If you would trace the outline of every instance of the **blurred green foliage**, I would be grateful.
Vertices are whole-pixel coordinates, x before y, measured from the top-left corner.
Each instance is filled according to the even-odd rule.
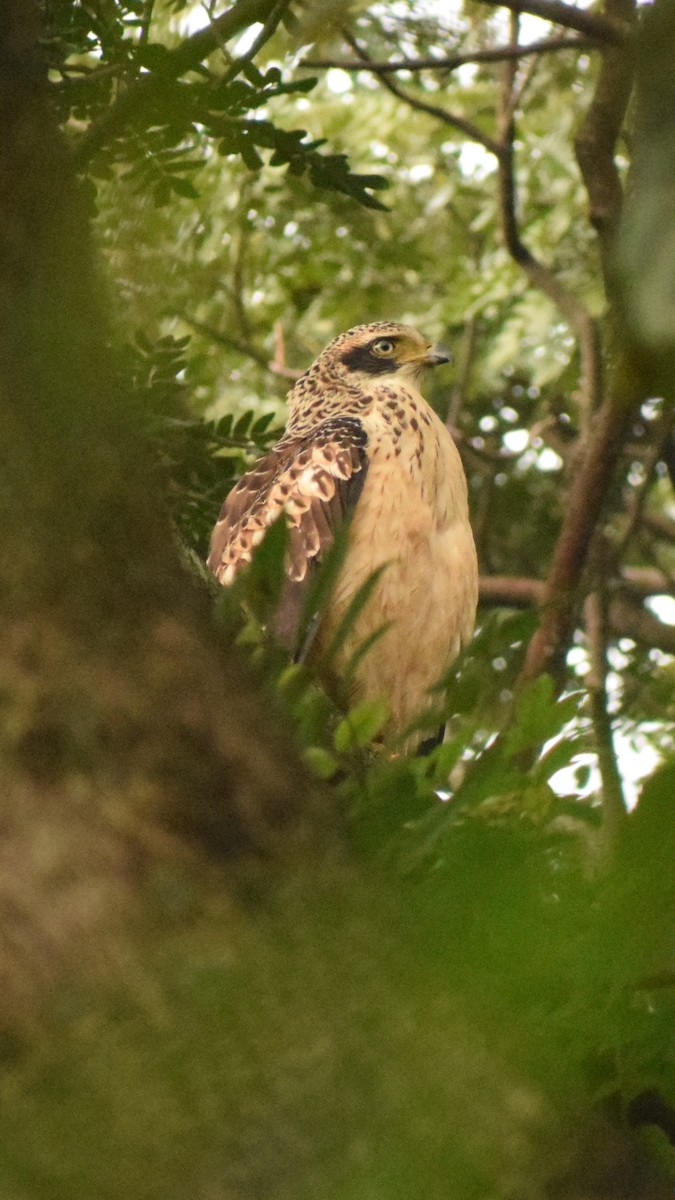
[[[229,936],[216,944],[195,904],[193,947],[148,960],[171,1004],[141,975],[136,1004],[126,994],[103,1013],[77,993],[58,997],[51,1049],[29,1065],[31,1087],[9,1066],[6,1081],[5,1195],[117,1197],[121,1167],[131,1197],[377,1196],[544,1197],[547,1186],[518,1142],[518,1101],[536,1128],[552,1104],[624,1123],[637,1096],[653,1092],[675,1107],[673,1040],[673,766],[667,762],[647,783],[612,864],[603,859],[602,791],[585,682],[589,662],[581,622],[568,656],[562,696],[545,675],[517,695],[516,682],[537,617],[531,607],[486,606],[448,692],[449,738],[425,758],[386,757],[372,745],[385,715],[378,704],[340,712],[311,676],[269,644],[263,626],[282,574],[283,530],[276,530],[238,589],[218,597],[217,615],[292,712],[303,759],[346,814],[351,850],[377,878],[397,879],[399,901],[373,907],[373,890],[300,876],[269,909],[266,886],[228,915]],[[455,432],[466,467],[482,572],[540,582],[546,576],[586,416],[579,402],[579,357],[572,333],[548,299],[533,289],[501,245],[494,157],[456,128],[388,93],[370,74],[301,66],[302,58],[353,57],[321,5],[306,5],[249,60],[250,39],[219,47],[178,79],[166,71],[167,56],[209,17],[193,3],[49,0],[43,32],[54,104],[73,150],[141,78],[161,77],[151,103],[80,163],[90,189],[110,315],[163,476],[178,539],[202,559],[223,497],[248,465],[279,437],[286,389],[331,336],[355,323],[391,316],[455,346],[456,374],[429,381],[430,399]],[[568,49],[523,61],[516,118],[520,229],[523,239],[604,325],[608,318],[595,239],[571,143],[597,77],[597,53]],[[634,424],[608,510],[605,533],[613,552],[608,600],[623,598],[622,570],[659,571],[671,593],[675,546],[668,397],[654,394]],[[644,776],[673,752],[672,631],[651,643],[637,625],[610,640],[609,708],[628,776]],[[344,9],[359,42],[376,59],[482,49],[507,37],[500,15],[468,3],[451,11],[406,3]],[[667,201],[656,138],[644,159],[649,203],[628,212],[622,261],[647,338],[663,333],[656,315],[670,311],[668,256],[652,253]],[[483,63],[403,78],[408,93],[496,133],[500,67]],[[469,1127],[484,1118],[503,1157],[488,1164]],[[589,1173],[589,1196],[610,1195],[597,1161]],[[649,1152],[672,1168],[662,1125]],[[382,933],[382,960],[372,958],[372,927]],[[171,903],[192,904],[171,879]],[[627,1176],[625,1195],[641,1195],[639,1180]],[[85,1161],[71,1148],[83,1141],[93,1149]]]

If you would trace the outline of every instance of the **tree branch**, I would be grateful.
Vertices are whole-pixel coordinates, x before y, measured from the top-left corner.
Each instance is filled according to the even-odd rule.
[[[445,422],[448,428],[452,433],[456,426],[468,393],[477,341],[478,322],[476,315],[467,318],[457,357],[458,363],[455,382],[451,395]]]
[[[613,475],[632,422],[634,405],[630,401],[609,396],[605,400],[597,414],[587,441],[586,450],[566,499],[562,526],[554,551],[550,570],[542,599],[540,625],[529,645],[522,676],[525,681],[550,668],[564,651],[573,630],[575,609],[581,589],[583,572],[593,535],[598,525]]]
[[[621,582],[632,595],[640,597],[647,597],[655,595],[674,593],[675,589],[675,577],[657,569],[649,568],[623,567],[620,576]]]
[[[319,59],[306,59],[298,65],[308,69],[324,69],[337,68],[347,71],[367,71],[378,75],[425,70],[452,71],[466,64],[498,63],[511,59],[519,59],[529,56],[569,49],[580,51],[598,48],[598,38],[557,36],[517,46],[507,45],[451,55],[441,58],[427,57],[397,60],[385,63],[370,61],[366,64],[363,60]]]
[[[653,440],[647,451],[642,464],[644,473],[643,481],[634,490],[627,503],[625,526],[613,549],[614,561],[619,564],[623,559],[627,548],[643,524],[644,510],[650,491],[654,483],[654,473],[657,463],[662,460],[664,451],[671,434],[674,416],[673,407],[667,400],[661,415],[652,431]]]
[[[60,70],[62,76],[60,80],[48,83],[51,92],[63,91],[67,89],[82,88],[91,83],[98,83],[101,79],[118,77],[128,71],[128,62],[105,65],[101,67],[91,68],[87,66],[78,64],[68,64],[67,68],[54,68]]]
[[[577,336],[581,361],[581,388],[584,412],[588,415],[598,407],[601,386],[599,345],[596,325],[585,306],[560,281],[553,270],[538,260],[523,243],[518,226],[514,144],[515,140],[512,94],[514,82],[514,63],[510,62],[504,65],[504,76],[498,115],[499,143],[499,199],[502,236],[507,249],[514,261],[522,268],[531,284],[548,296],[558,308]]]
[[[183,321],[205,337],[224,348],[232,350],[256,363],[260,368],[269,369],[269,364],[265,354],[251,342],[235,338],[190,315],[182,310],[178,315]]]
[[[118,136],[141,109],[149,104],[168,78],[176,79],[199,66],[205,57],[217,50],[220,44],[230,39],[252,24],[260,22],[266,24],[276,6],[275,0],[240,0],[205,28],[191,35],[163,57],[161,72],[152,71],[140,76],[122,93],[111,107],[89,126],[72,151],[76,167],[82,168],[101,147]]]
[[[415,110],[423,112],[458,130],[471,140],[480,144],[493,155],[499,156],[500,148],[497,142],[472,122],[441,107],[420,99],[404,90],[385,75],[381,75],[381,84],[392,94]],[[372,61],[365,50],[363,50],[347,30],[342,30],[343,37],[359,57],[364,65],[364,69],[371,69]]]
[[[632,48],[628,43],[605,46],[594,97],[575,141],[576,156],[589,199],[589,218],[598,233],[606,288],[612,284],[611,256],[623,199],[622,187],[615,161],[615,151],[633,85],[634,71]],[[635,7],[634,0],[606,0],[606,12],[617,20],[621,19],[629,29],[634,21]]]
[[[529,577],[484,574],[480,578],[480,602],[492,606],[503,605],[511,607],[525,607],[542,604],[544,595],[545,581]],[[625,567],[618,577],[611,579],[612,593],[630,598],[632,603],[637,604],[652,596],[672,593],[675,588],[675,579],[657,569],[645,568]]]
[[[155,0],[146,0],[142,17],[142,23],[139,36],[139,44],[143,45],[148,42],[150,27],[152,22]]]
[[[185,312],[179,312],[178,317],[194,329],[212,341],[251,360],[264,370],[279,378],[295,381],[301,376],[301,371],[286,367],[278,361],[276,355],[274,361],[270,361],[264,353],[254,345],[252,341],[246,341],[235,338],[191,316]]]
[[[529,646],[522,677],[526,680],[547,669],[562,656],[573,628],[575,607],[581,590],[584,567],[621,451],[629,433],[637,405],[644,397],[644,385],[640,371],[623,349],[624,336],[619,330],[614,333],[622,342],[613,370],[609,392],[595,416],[593,428],[585,427],[583,456],[577,476],[569,490],[561,531],[555,547],[541,614],[541,623]],[[582,146],[592,146],[596,162],[586,161],[589,194],[597,203],[606,286],[611,291],[608,257],[620,206],[620,194],[614,161],[615,144],[627,101],[626,91],[630,61],[611,48],[602,69],[586,126],[590,142],[582,137]],[[595,343],[595,330],[591,324],[587,332],[588,343],[579,347],[586,356],[586,386],[588,398],[596,402],[600,394],[599,357]],[[632,12],[633,0],[606,0],[612,22]],[[608,89],[612,78],[619,89],[616,101],[610,100]],[[585,409],[588,418],[592,405]]]
[[[232,61],[221,81],[221,86],[225,86],[235,78],[240,73],[244,66],[253,62],[256,56],[273,35],[289,7],[290,0],[277,0],[258,35],[249,50],[238,58]]]
[[[502,606],[518,608],[526,608],[539,605],[542,601],[544,585],[543,581],[526,577],[487,575],[481,575],[479,581],[479,599],[481,604],[489,606]]]
[[[608,598],[608,626],[614,638],[627,638],[642,646],[659,649],[668,654],[675,654],[675,626],[666,625],[644,607],[642,601],[649,596],[669,591],[658,572],[639,572],[635,569],[625,569],[617,585],[617,591],[612,590]],[[523,609],[542,606],[545,594],[545,582],[536,579],[521,577],[481,575],[479,583],[480,604],[484,607],[505,607]]]
[[[480,0],[480,2],[489,4],[493,7],[504,7],[515,13],[527,13],[586,35],[598,41],[611,44],[619,44],[627,39],[630,33],[630,26],[624,22],[613,17],[608,17],[565,3],[560,0]]]
[[[675,522],[660,514],[652,513],[644,513],[641,518],[641,522],[643,526],[658,538],[668,540],[666,541],[675,542]]]
[[[675,626],[666,625],[639,603],[624,593],[611,598],[609,602],[608,615],[610,628],[615,637],[625,637],[642,646],[659,649],[668,654],[675,655]]]
[[[587,595],[584,608],[589,666],[585,681],[588,692],[591,718],[602,785],[602,804],[603,814],[601,835],[605,854],[608,858],[613,858],[627,814],[622,782],[618,769],[614,747],[611,720],[608,710],[608,698],[606,685],[608,614],[604,591],[599,581],[599,586]],[[601,580],[602,572],[599,568],[597,573]]]

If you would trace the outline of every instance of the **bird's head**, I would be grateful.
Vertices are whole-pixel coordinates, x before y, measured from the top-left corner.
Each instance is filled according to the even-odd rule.
[[[450,353],[443,345],[431,343],[410,326],[392,322],[381,322],[355,327],[340,335],[330,343],[316,361],[314,367],[327,376],[360,387],[371,385],[377,378],[386,379],[414,380],[424,368],[450,361]]]

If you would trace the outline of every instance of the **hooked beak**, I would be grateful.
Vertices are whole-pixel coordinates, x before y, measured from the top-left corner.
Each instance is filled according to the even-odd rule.
[[[452,354],[449,348],[441,343],[436,343],[429,348],[423,359],[424,364],[430,366],[434,366],[450,362],[452,359]]]

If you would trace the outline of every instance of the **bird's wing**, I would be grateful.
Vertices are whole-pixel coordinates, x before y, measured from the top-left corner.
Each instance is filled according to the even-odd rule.
[[[226,498],[212,535],[208,566],[220,582],[226,585],[232,582],[239,568],[251,561],[253,551],[271,525],[284,513],[289,530],[287,572],[289,583],[280,606],[278,635],[287,645],[295,635],[308,574],[332,543],[336,529],[355,506],[364,483],[367,466],[367,435],[360,420],[345,417],[327,420],[302,437],[286,437],[246,473]]]

